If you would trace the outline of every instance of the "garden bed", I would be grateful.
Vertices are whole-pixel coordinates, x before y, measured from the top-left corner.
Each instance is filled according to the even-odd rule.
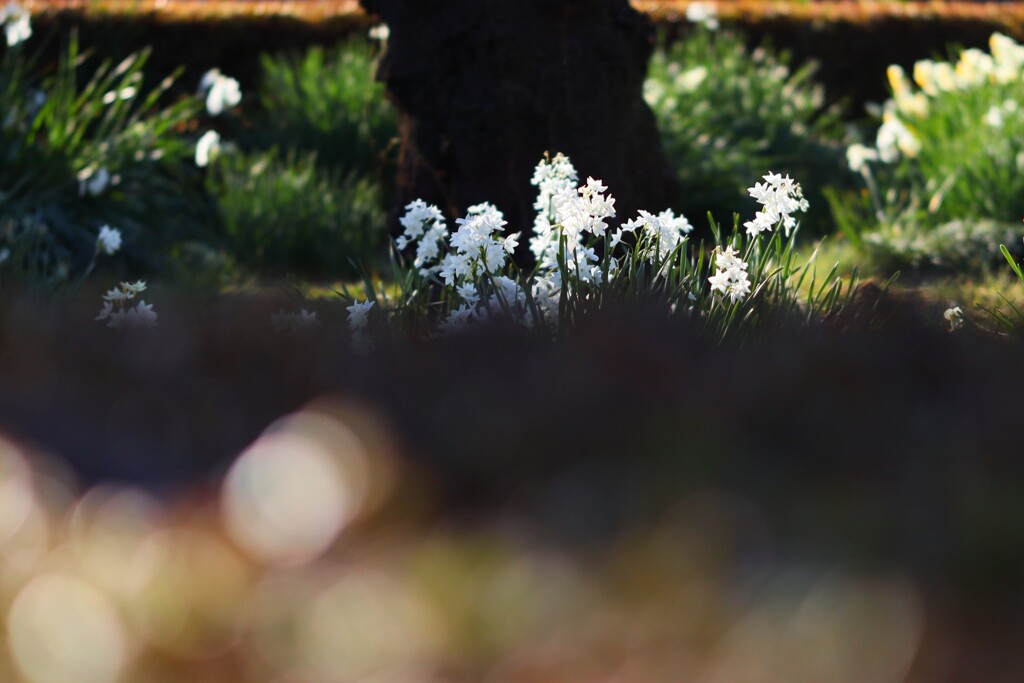
[[[992,29],[1015,22],[1019,6],[868,4],[722,5],[723,31],[679,21],[683,5],[648,4],[665,29],[643,89],[681,192],[676,205],[617,216],[612,188],[552,149],[522,181],[535,201],[528,225],[505,225],[501,207],[480,203],[451,216],[424,201],[398,207],[390,235],[386,217],[400,142],[398,118],[373,75],[387,37],[339,4],[202,3],[170,2],[122,9],[90,2],[88,12],[40,10],[27,44],[25,17],[3,15],[9,46],[0,57],[0,343],[0,604],[4,618],[0,679],[36,683],[336,681],[747,681],[1013,683],[1022,669],[1019,617],[1024,609],[1024,467],[1018,430],[1024,337],[1024,47]]]

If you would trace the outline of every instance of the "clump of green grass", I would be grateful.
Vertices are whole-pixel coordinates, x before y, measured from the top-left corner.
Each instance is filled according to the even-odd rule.
[[[271,151],[248,154],[233,152],[223,153],[211,164],[206,182],[209,190],[216,199],[223,230],[223,245],[239,265],[261,272],[276,274],[298,273],[321,276],[350,277],[356,272],[354,264],[374,259],[374,248],[380,244],[385,217],[380,207],[380,188],[371,180],[353,174],[345,176],[319,168],[315,154]]]
[[[8,49],[0,59],[0,111],[4,112],[0,135],[0,244],[8,256],[2,279],[51,288],[73,281],[91,263],[100,227],[114,225],[126,235],[126,262],[135,269],[158,267],[163,251],[176,241],[192,234],[209,218],[194,191],[188,163],[193,146],[179,133],[197,113],[200,104],[190,97],[166,103],[177,73],[154,85],[145,82],[144,71],[149,52],[136,53],[116,64],[108,60],[97,63],[80,49],[73,35],[53,72],[44,76],[19,44]]]

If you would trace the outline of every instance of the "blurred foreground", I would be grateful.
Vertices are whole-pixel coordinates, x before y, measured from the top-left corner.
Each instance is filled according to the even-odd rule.
[[[721,683],[1019,681],[1024,520],[1017,395],[1024,365],[1019,346],[996,339],[949,333],[900,308],[811,334],[767,333],[742,347],[724,346],[635,312],[597,316],[556,345],[497,330],[351,356],[332,330],[344,310],[322,309],[323,329],[292,337],[273,333],[269,320],[278,302],[169,303],[164,295],[159,328],[120,335],[94,322],[93,300],[44,306],[30,299],[5,303],[0,311],[0,501],[0,609],[6,618],[0,680],[36,683],[434,681],[692,681]]]

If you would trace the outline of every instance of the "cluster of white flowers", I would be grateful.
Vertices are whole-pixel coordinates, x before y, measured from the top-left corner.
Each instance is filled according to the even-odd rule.
[[[153,310],[153,306],[140,300],[133,306],[129,303],[134,301],[135,297],[146,289],[146,284],[143,280],[133,283],[123,282],[116,288],[112,289],[103,297],[104,304],[95,320],[100,321],[106,320],[109,327],[123,329],[153,328],[157,323],[157,313]]]
[[[566,268],[575,276],[585,282],[600,281],[602,274],[598,264],[599,258],[592,246],[587,246],[588,234],[598,239],[603,238],[608,228],[608,219],[615,217],[615,199],[606,193],[608,188],[599,180],[590,177],[584,185],[577,187],[578,175],[568,158],[560,154],[551,159],[544,158],[537,166],[531,183],[539,188],[534,207],[538,213],[534,225],[534,234],[530,241],[530,247],[541,272],[558,273],[562,247]]]
[[[278,313],[271,316],[271,324],[276,331],[286,333],[290,335],[298,335],[320,326],[320,322],[317,317],[317,313],[308,311],[304,308],[297,312],[288,312],[282,309]]]
[[[565,301],[597,301],[607,284],[616,282],[621,273],[631,272],[638,263],[653,278],[663,277],[675,264],[693,228],[688,220],[668,209],[658,214],[642,211],[610,232],[609,221],[615,216],[614,201],[601,181],[593,178],[578,186],[578,175],[570,160],[561,154],[543,159],[536,168],[532,182],[538,188],[534,234],[528,243],[537,263],[529,279],[517,279],[509,268],[521,233],[503,237],[506,222],[502,213],[490,203],[471,207],[454,232],[448,232],[443,212],[419,199],[409,204],[401,221],[404,233],[395,241],[398,249],[416,248],[415,269],[446,289],[447,314],[437,327],[441,335],[498,317],[532,328],[537,323],[557,328]],[[800,185],[788,176],[770,172],[748,191],[763,207],[755,218],[745,224],[748,235],[756,239],[762,232],[783,228],[788,236],[798,225],[794,214],[808,209]],[[753,287],[745,260],[731,247],[715,250],[715,273],[707,279],[711,290],[735,305],[749,296]],[[355,335],[363,335],[372,301],[351,305],[349,325]],[[683,290],[691,302],[699,301],[697,289]]]
[[[748,190],[749,194],[761,204],[762,208],[752,221],[743,223],[748,235],[755,236],[761,232],[773,230],[780,222],[788,237],[797,224],[797,220],[792,214],[798,211],[805,212],[808,208],[808,202],[803,196],[800,184],[792,180],[788,175],[784,176],[770,172],[763,177],[765,183],[757,183]]]
[[[437,267],[439,276],[445,284],[451,286],[461,282],[474,281],[486,275],[496,275],[505,269],[507,258],[514,250],[518,243],[518,233],[504,239],[501,232],[507,223],[499,210],[488,202],[469,207],[466,217],[455,220],[459,228],[449,238],[449,250]]]
[[[23,6],[15,2],[10,2],[0,10],[0,24],[3,24],[6,36],[7,46],[13,47],[29,39],[32,33],[30,12]]]
[[[414,264],[424,276],[436,271],[438,267],[432,266],[440,255],[440,245],[447,232],[446,222],[443,214],[438,207],[429,205],[421,200],[416,200],[405,207],[406,211],[400,222],[404,229],[403,234],[395,241],[398,249],[403,250],[410,244],[417,244],[417,251]]]
[[[675,249],[681,245],[685,236],[692,232],[693,227],[684,216],[676,216],[672,210],[668,209],[656,216],[641,209],[638,217],[623,224],[613,234],[609,246],[613,249],[621,243],[626,232],[636,233],[640,229],[641,234],[650,238],[652,249],[649,253],[645,249],[642,241],[640,245],[641,250],[650,261],[666,259]]]
[[[214,116],[218,116],[225,110],[238,105],[242,97],[239,83],[236,79],[226,76],[218,69],[209,69],[202,77],[199,86],[200,94],[205,95],[206,101],[206,106],[208,113]]]
[[[455,295],[455,303],[438,329],[444,333],[500,315],[531,328],[538,316],[548,324],[557,324],[563,287],[563,268],[572,283],[599,285],[619,271],[621,258],[611,254],[623,243],[626,232],[635,235],[632,257],[663,266],[693,229],[688,220],[667,210],[656,215],[642,210],[637,218],[620,225],[608,241],[609,220],[615,217],[615,200],[601,181],[591,177],[579,186],[577,172],[568,158],[561,154],[540,160],[531,181],[539,190],[534,206],[537,214],[529,247],[538,264],[532,278],[523,284],[507,274],[510,259],[519,245],[520,233],[503,236],[506,222],[500,210],[488,203],[470,207],[465,218],[457,220],[458,230],[449,234],[442,211],[419,200],[409,204],[401,221],[404,231],[395,244],[401,250],[416,245],[415,266],[423,276],[434,276]],[[608,273],[603,273],[598,252],[602,244],[609,250],[606,259]]]
[[[715,256],[716,274],[707,278],[712,291],[720,294],[732,303],[736,303],[743,300],[751,292],[751,284],[748,274],[748,264],[738,257],[737,252],[730,246],[724,250],[716,249]]]
[[[97,237],[96,248],[97,252],[109,255],[115,254],[120,248],[122,244],[122,236],[120,230],[112,228],[108,225],[101,226],[101,228]]]
[[[435,275],[447,286],[453,289],[462,303],[450,312],[448,318],[441,323],[440,331],[446,332],[486,318],[495,313],[515,311],[520,318],[527,316],[525,292],[511,279],[503,275],[518,244],[519,233],[503,237],[503,229],[507,223],[502,212],[488,202],[469,207],[466,217],[457,220],[458,229],[453,233],[448,232],[443,214],[438,207],[416,200],[408,205],[401,222],[405,232],[395,241],[399,250],[416,244],[415,266],[423,276]],[[487,281],[491,291],[483,298],[478,290],[478,283]]]

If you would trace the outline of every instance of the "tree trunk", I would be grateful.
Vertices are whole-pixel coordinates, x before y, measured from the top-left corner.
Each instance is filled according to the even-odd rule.
[[[630,7],[628,0],[362,0],[364,7],[390,26],[390,40],[378,75],[401,114],[402,145],[395,212],[417,197],[438,205],[451,217],[461,216],[470,205],[489,200],[507,215],[510,232],[531,229],[536,189],[529,183],[534,168],[545,152],[568,154],[581,176],[602,179],[616,198],[617,216],[625,221],[642,208],[660,212],[677,198],[674,176],[663,154],[654,116],[642,98],[642,88],[654,43],[653,27],[648,18]]]

